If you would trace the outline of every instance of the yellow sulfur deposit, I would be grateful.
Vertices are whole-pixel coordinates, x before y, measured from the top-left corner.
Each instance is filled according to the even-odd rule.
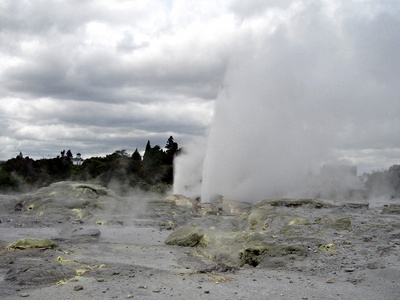
[[[55,247],[58,245],[56,243],[50,240],[46,239],[27,238],[25,239],[21,239],[14,243],[9,244],[7,247],[8,250],[17,249],[38,248],[50,248]]]
[[[291,220],[288,225],[290,226],[303,225],[308,225],[309,223],[308,219],[304,218],[295,218]]]
[[[107,265],[103,264],[99,264],[101,265],[96,265],[95,268],[100,269],[107,268]]]
[[[96,225],[100,225],[99,226],[103,225],[107,225],[108,222],[106,221],[96,221]]]
[[[318,248],[318,250],[325,252],[336,253],[336,250],[333,249],[334,245],[333,243],[331,243],[324,245],[320,245]]]
[[[58,256],[56,260],[54,260],[60,263],[68,263],[73,262],[71,260],[67,259],[63,259],[62,257]]]
[[[80,209],[72,209],[72,211],[76,213],[76,217],[77,219],[81,219],[83,216],[82,210]]]
[[[61,280],[55,283],[54,285],[63,285],[69,282],[67,281],[69,280],[63,279],[65,280]]]

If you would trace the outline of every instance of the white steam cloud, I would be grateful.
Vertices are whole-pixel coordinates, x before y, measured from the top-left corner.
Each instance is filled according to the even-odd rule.
[[[201,196],[201,189],[203,166],[203,162],[205,154],[207,141],[205,137],[198,137],[193,139],[183,148],[182,153],[175,158],[174,163],[174,183],[173,190],[174,194],[182,194],[191,197]]]
[[[298,189],[302,179],[323,159],[327,159],[332,136],[318,106],[307,103],[307,92],[313,87],[296,74],[296,65],[283,65],[279,67],[271,63],[271,53],[263,47],[255,53],[247,53],[246,57],[253,55],[255,57],[243,59],[228,71],[226,79],[227,84],[217,100],[215,119],[210,132],[203,176],[202,197],[206,201],[215,194],[221,194],[228,198],[254,200],[269,196],[279,196],[283,191],[287,193],[294,189]]]
[[[398,109],[397,88],[395,84],[399,82],[399,54],[389,57],[387,47],[399,48],[399,38],[394,39],[392,33],[400,30],[400,21],[388,10],[364,6],[362,10],[354,3],[347,5],[343,2],[334,7],[328,1],[306,5],[293,5],[287,10],[275,11],[276,15],[264,14],[264,30],[252,31],[251,25],[243,21],[243,38],[238,41],[225,76],[225,82],[216,101],[214,119],[210,129],[203,168],[201,194],[203,201],[210,201],[214,195],[221,194],[226,198],[249,201],[255,201],[270,197],[292,197],[309,194],[310,173],[318,172],[324,163],[344,163],[340,153],[376,146],[379,141],[368,140],[368,130],[384,129],[378,118],[369,123],[369,115],[390,114],[392,109]],[[195,155],[191,158],[197,161],[196,172],[203,159]],[[183,177],[176,174],[180,185],[184,186]],[[347,156],[347,162],[351,163],[357,159]],[[181,158],[180,164],[191,159]],[[177,170],[185,169],[184,163]],[[393,59],[392,65],[386,61]]]

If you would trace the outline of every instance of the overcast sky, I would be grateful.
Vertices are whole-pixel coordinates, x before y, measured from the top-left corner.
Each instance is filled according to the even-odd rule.
[[[235,66],[242,70],[249,55],[260,55],[260,49],[265,49],[273,59],[262,64],[268,69],[268,86],[273,87],[274,77],[270,74],[286,65],[285,78],[276,81],[277,85],[299,78],[318,87],[317,98],[312,89],[302,90],[301,85],[289,85],[285,88],[289,94],[302,96],[300,113],[306,120],[308,107],[321,107],[321,122],[326,126],[338,126],[337,121],[347,120],[339,128],[341,139],[336,152],[349,162],[359,165],[364,172],[387,167],[400,162],[400,16],[399,1],[270,1],[255,0],[197,1],[49,0],[1,0],[0,8],[0,160],[7,160],[20,152],[33,158],[55,157],[64,149],[81,153],[84,158],[109,154],[125,148],[130,154],[137,147],[142,151],[148,140],[163,147],[171,134],[181,147],[193,138],[205,135],[214,115],[215,102],[225,92]],[[233,89],[244,98],[252,97],[248,83],[245,89]],[[251,78],[235,76],[233,82],[239,85],[238,81],[251,82]],[[351,106],[346,106],[348,96]],[[328,119],[323,115],[329,110]]]

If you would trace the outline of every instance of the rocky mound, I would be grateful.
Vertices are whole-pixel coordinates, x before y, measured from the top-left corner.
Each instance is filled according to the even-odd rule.
[[[241,267],[245,265],[264,268],[276,268],[294,270],[313,273],[318,271],[327,272],[345,270],[350,273],[355,269],[364,269],[381,265],[382,257],[396,257],[400,242],[399,237],[400,219],[397,213],[397,206],[391,206],[380,209],[370,209],[367,203],[343,203],[317,199],[268,199],[256,203],[249,208],[247,203],[240,205],[235,201],[236,207],[247,207],[244,211],[234,214],[225,201],[225,210],[220,206],[219,214],[204,216],[198,214],[185,224],[203,232],[202,243],[198,243],[191,253],[195,256],[211,262],[215,262],[234,267]],[[177,236],[178,231],[171,235]]]
[[[3,211],[12,212],[14,217],[18,217],[23,222],[30,222],[30,226],[46,225],[42,223],[52,224],[54,222],[60,223],[72,220],[84,220],[93,217],[96,212],[106,212],[111,215],[114,211],[126,209],[126,205],[129,203],[129,199],[120,197],[111,190],[101,186],[92,184],[64,181],[51,184],[50,186],[39,189],[35,192],[13,197],[4,198],[0,203],[0,207]],[[104,222],[104,220],[99,220],[99,222]]]

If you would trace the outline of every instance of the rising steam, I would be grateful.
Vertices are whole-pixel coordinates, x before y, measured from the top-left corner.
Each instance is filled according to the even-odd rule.
[[[209,201],[218,193],[227,198],[248,201],[255,201],[270,197],[314,196],[310,190],[315,183],[312,174],[318,173],[324,163],[344,163],[337,150],[363,142],[357,132],[365,123],[363,112],[371,110],[373,106],[379,107],[379,100],[371,82],[375,80],[367,62],[361,63],[360,56],[366,55],[365,45],[370,42],[366,32],[376,25],[366,14],[354,24],[350,24],[351,14],[335,17],[327,12],[327,7],[315,5],[301,7],[266,24],[262,33],[248,35],[239,40],[232,53],[223,86],[216,101],[214,119],[210,128],[204,162],[200,156],[191,156],[196,160],[204,163],[202,176],[197,176],[195,182],[188,182],[188,187],[201,182],[202,201]],[[175,191],[185,193],[183,176],[178,176],[179,185]],[[177,173],[184,169],[186,165],[177,163]],[[393,87],[384,85],[380,86],[390,92]],[[365,43],[360,43],[360,37],[365,38]],[[183,157],[179,162],[190,161]]]

